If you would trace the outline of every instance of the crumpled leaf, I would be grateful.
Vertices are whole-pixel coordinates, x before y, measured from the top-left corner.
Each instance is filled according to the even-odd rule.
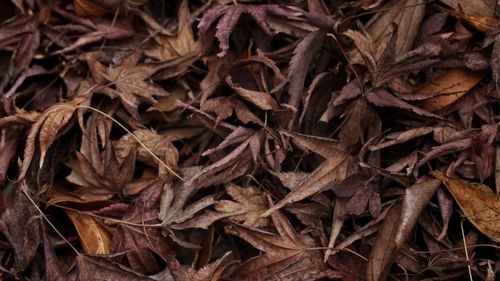
[[[495,239],[500,239],[500,224],[497,222],[500,221],[500,197],[491,191],[491,189],[485,185],[476,183],[472,183],[457,179],[449,178],[439,171],[435,171],[431,174],[444,183],[447,188],[453,196],[469,221],[479,230],[486,235]]]
[[[83,134],[80,151],[76,153],[76,159],[74,159],[67,164],[72,170],[70,175],[65,179],[79,187],[73,191],[58,189],[53,191],[48,202],[50,204],[55,204],[59,202],[75,202],[84,203],[107,200],[116,195],[120,197],[130,195],[127,191],[127,184],[132,183],[136,162],[136,157],[137,153],[135,149],[131,149],[127,155],[122,159],[117,158],[116,148],[112,146],[110,139],[111,124],[108,120],[97,114],[93,113],[87,121],[87,126],[83,129],[88,135]],[[135,192],[139,192],[143,189],[137,189],[134,187]],[[99,149],[100,144],[103,148],[103,152]]]
[[[237,222],[243,222],[243,226],[250,227],[263,227],[268,225],[268,219],[260,217],[260,214],[267,210],[266,195],[262,193],[253,186],[243,188],[229,183],[226,187],[227,194],[235,201],[227,200],[220,200],[215,205],[215,209],[218,211],[228,213],[239,213],[238,215],[234,215],[229,218]]]
[[[40,152],[39,170],[43,167],[45,156],[48,150],[58,136],[58,135],[63,128],[71,119],[77,107],[67,103],[60,103],[54,105],[47,109],[31,127],[26,143],[23,162],[19,178],[21,179],[25,177],[28,171],[36,149],[36,140],[38,136]]]
[[[220,57],[224,57],[229,49],[229,38],[239,19],[243,14],[247,14],[251,16],[256,24],[268,35],[274,35],[267,21],[267,14],[270,14],[286,18],[294,15],[292,12],[278,5],[274,4],[248,5],[241,4],[239,5],[217,5],[206,11],[203,16],[198,25],[198,36],[203,37],[207,32],[210,27],[219,17],[221,18],[218,23],[216,28],[217,30],[215,35],[219,41],[219,45],[221,50],[218,55]]]
[[[291,137],[297,144],[318,154],[327,159],[307,177],[292,189],[294,190],[288,194],[263,214],[262,216],[268,216],[275,211],[281,208],[287,204],[299,201],[319,192],[329,183],[333,181],[341,181],[356,171],[356,167],[354,157],[350,156],[344,145],[336,142],[330,139],[294,133],[286,131],[281,131],[283,135]]]
[[[78,255],[76,259],[76,266],[77,264],[76,272],[76,280],[79,281],[89,280],[96,281],[121,281],[125,280],[130,281],[150,281],[154,279],[152,279],[140,274],[133,272],[129,269],[124,268],[112,263],[105,261],[99,260],[95,258],[82,255]]]
[[[238,269],[231,277],[234,280],[270,280],[287,278],[285,280],[312,280],[320,276],[325,269],[325,265],[321,260],[321,251],[309,249],[316,246],[313,239],[307,235],[297,235],[286,218],[280,211],[276,211],[271,214],[272,220],[278,234],[266,232],[259,229],[253,229],[234,224],[226,226],[226,232],[240,237],[245,240],[253,246],[264,253],[245,262]]]
[[[177,129],[167,130],[166,131],[159,133],[153,130],[143,129],[136,130],[132,132],[135,137],[129,134],[125,135],[113,144],[117,154],[120,159],[125,159],[128,154],[132,152],[133,148],[137,150],[137,160],[138,160],[154,168],[159,167],[160,171],[160,174],[166,174],[166,172],[163,165],[159,165],[158,161],[150,154],[152,153],[175,171],[178,170],[177,165],[179,158],[179,152],[172,142],[190,138],[200,133],[204,130],[200,128],[181,128]],[[146,150],[143,146],[137,146],[138,141],[143,143],[150,151]]]
[[[392,206],[384,221],[371,250],[366,270],[366,276],[368,281],[386,280],[395,257],[409,238],[420,214],[441,183],[433,178],[414,185],[406,189],[403,200]]]

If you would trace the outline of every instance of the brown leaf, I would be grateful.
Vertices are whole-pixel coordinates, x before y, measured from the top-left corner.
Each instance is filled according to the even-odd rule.
[[[467,93],[486,76],[484,72],[475,72],[468,70],[454,69],[439,76],[422,86],[413,94],[415,99],[425,99],[416,103],[422,109],[432,112],[445,108],[456,101],[461,97]]]
[[[399,202],[392,206],[383,223],[382,227],[378,233],[370,253],[366,272],[368,281],[377,281],[386,279],[392,266],[393,261],[400,250],[410,237],[419,216],[422,211],[441,183],[436,180],[431,179],[416,184],[406,189],[403,201]]]
[[[472,183],[457,179],[449,178],[439,171],[434,171],[432,175],[443,182],[453,196],[465,215],[473,225],[477,227],[481,232],[495,239],[500,239],[500,224],[498,223],[500,220],[500,197],[493,193],[490,188],[482,184]]]
[[[199,200],[187,205],[189,199],[198,190],[198,186],[192,182],[196,179],[196,175],[200,175],[203,170],[201,167],[191,167],[180,170],[189,181],[183,182],[177,181],[173,183],[166,182],[163,187],[163,193],[161,197],[161,202],[158,217],[161,221],[163,226],[173,229],[198,228],[208,228],[214,221],[228,216],[235,215],[235,213],[213,212],[209,212],[204,209],[216,203],[215,196],[213,195],[206,196]],[[199,215],[195,217],[196,213]]]
[[[27,268],[35,255],[39,245],[41,236],[40,229],[40,222],[38,218],[39,213],[32,203],[20,189],[27,190],[27,185],[25,181],[22,181],[15,191],[14,197],[10,201],[8,206],[2,213],[0,217],[0,231],[9,243],[13,252],[14,260],[11,270],[11,273],[17,276]]]
[[[345,147],[342,143],[338,143],[330,139],[294,133],[286,131],[281,131],[283,135],[291,137],[297,144],[322,156],[327,159],[306,178],[296,186],[294,187],[293,191],[288,194],[281,200],[263,214],[262,216],[267,216],[289,203],[293,203],[306,198],[319,192],[329,183],[333,181],[341,181],[351,174],[355,172],[356,168],[354,158],[347,152]]]
[[[133,270],[144,273],[155,273],[159,271],[159,266],[153,254],[154,252],[166,262],[170,260],[173,253],[167,240],[163,237],[159,228],[147,226],[159,223],[158,216],[159,211],[157,207],[162,191],[163,180],[157,180],[146,189],[142,193],[138,201],[128,207],[121,217],[122,223],[120,223],[113,237],[111,246],[112,252],[125,252],[128,262]]]
[[[74,211],[65,211],[73,223],[81,239],[81,242],[84,249],[85,253],[92,254],[109,254],[111,246],[111,235],[98,219],[86,214]]]
[[[425,10],[425,0],[411,0],[409,1],[391,1],[381,8],[387,12],[376,13],[374,17],[366,24],[366,28],[375,43],[380,43],[385,36],[393,36],[387,26],[393,23],[397,24],[396,43],[393,56],[398,57],[412,49],[413,43],[415,39],[421,22],[424,16]]]
[[[321,251],[309,249],[315,246],[315,242],[308,235],[297,235],[286,218],[280,211],[276,211],[270,214],[278,234],[271,233],[256,229],[251,229],[237,225],[230,225],[226,227],[226,232],[240,237],[245,240],[253,246],[264,253],[242,264],[236,272],[231,276],[233,280],[270,280],[287,278],[285,280],[312,280],[325,270],[325,266],[321,259]]]
[[[154,280],[142,275],[138,274],[128,269],[123,268],[119,266],[108,261],[102,261],[95,258],[88,257],[83,255],[78,255],[76,259],[77,271],[77,281],[125,281],[149,281]]]
[[[38,136],[40,151],[40,157],[39,170],[43,167],[45,156],[49,148],[53,143],[62,129],[71,119],[77,107],[67,103],[60,103],[52,106],[46,110],[32,126],[28,135],[24,152],[24,157],[19,178],[21,179],[25,177],[28,171],[36,149],[36,140]]]
[[[294,14],[290,11],[278,5],[272,4],[250,5],[243,5],[216,5],[205,12],[198,26],[198,34],[201,38],[206,34],[211,25],[220,17],[220,19],[216,27],[216,32],[215,36],[218,38],[221,51],[218,55],[220,57],[224,57],[229,49],[229,42],[230,36],[240,17],[244,14],[248,14],[261,29],[268,35],[273,35],[272,31],[267,22],[267,14],[271,14],[282,17],[292,17]]]
[[[260,217],[261,214],[267,210],[266,195],[261,192],[252,186],[244,188],[231,184],[226,185],[226,193],[235,201],[227,200],[221,200],[215,203],[215,209],[220,212],[229,213],[238,213],[238,215],[231,215],[229,218],[237,222],[243,222],[243,226],[250,227],[263,227],[268,225],[268,219]]]
[[[188,1],[182,1],[177,13],[178,13],[179,28],[178,26],[177,36],[168,36],[160,33],[154,37],[154,43],[150,48],[145,51],[146,55],[160,61],[165,61],[173,59],[195,52],[199,52],[200,48],[199,42],[195,41],[191,25],[189,11]],[[163,27],[155,22],[156,26],[149,26],[154,31]]]
[[[167,92],[157,85],[147,81],[151,76],[161,68],[161,65],[155,66],[145,64],[137,65],[142,54],[142,51],[135,51],[123,60],[119,66],[106,68],[98,61],[90,55],[86,56],[87,62],[93,76],[94,80],[98,83],[106,85],[112,83],[117,88],[115,89],[108,87],[103,88],[102,92],[113,98],[118,97],[127,111],[138,120],[138,114],[137,109],[141,102],[147,102],[151,104],[156,103],[155,96],[168,96]]]

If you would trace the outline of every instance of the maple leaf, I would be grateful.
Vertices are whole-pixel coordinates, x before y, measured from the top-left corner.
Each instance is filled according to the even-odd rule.
[[[131,268],[135,271],[146,273],[155,273],[159,271],[159,266],[153,254],[154,252],[167,263],[173,254],[165,237],[163,237],[159,228],[145,226],[159,223],[158,216],[159,211],[157,207],[162,191],[163,180],[157,180],[143,191],[137,202],[129,205],[120,218],[124,222],[118,224],[117,229],[112,239],[111,248],[111,252],[126,252],[126,256]],[[101,210],[101,214],[110,210]]]
[[[251,186],[243,188],[230,183],[226,187],[227,194],[235,201],[227,200],[220,200],[215,204],[215,208],[217,211],[229,213],[239,213],[229,218],[237,222],[243,222],[243,226],[250,227],[262,227],[268,225],[268,219],[266,218],[258,217],[267,209],[266,202],[266,196],[255,188],[256,187]]]
[[[203,170],[201,167],[190,167],[181,170],[185,176],[189,180],[185,182],[181,182],[177,181],[173,183],[167,182],[163,187],[163,193],[161,199],[160,210],[158,216],[161,221],[163,226],[170,229],[180,230],[190,228],[208,228],[214,221],[235,214],[233,213],[227,213],[204,210],[208,207],[216,203],[215,195],[208,195],[186,206],[188,201],[194,194],[199,187],[193,182],[193,178]]]
[[[106,85],[111,82],[117,88],[105,87],[101,91],[105,94],[113,98],[118,97],[127,111],[135,118],[139,119],[137,109],[141,102],[144,101],[153,104],[157,102],[154,96],[168,96],[167,92],[158,86],[145,80],[149,79],[160,67],[143,64],[137,65],[142,54],[142,51],[135,51],[123,60],[119,66],[106,68],[98,61],[90,55],[85,56],[95,82]]]
[[[195,127],[193,128],[183,128],[167,130],[163,132],[159,133],[153,130],[145,129],[136,130],[132,132],[133,135],[129,134],[125,135],[117,141],[113,142],[113,145],[116,150],[117,156],[121,159],[125,159],[127,155],[135,149],[138,142],[141,142],[148,150],[142,146],[137,147],[137,160],[154,168],[159,167],[159,174],[164,175],[168,173],[163,165],[159,165],[157,158],[162,160],[166,165],[176,171],[179,158],[179,152],[172,142],[184,139],[190,138],[201,133],[204,129]]]
[[[322,272],[326,269],[325,265],[321,259],[321,251],[310,249],[317,246],[312,238],[307,235],[297,235],[287,219],[279,210],[271,214],[271,217],[278,234],[263,231],[259,229],[245,227],[235,224],[226,226],[226,232],[240,237],[256,248],[264,253],[245,262],[238,269],[231,277],[235,280],[272,280],[276,279],[297,280],[311,280],[320,277]]]
[[[160,61],[166,61],[190,54],[191,53],[200,51],[200,43],[194,40],[193,31],[191,28],[191,23],[189,19],[189,12],[188,1],[184,0],[178,10],[179,29],[177,33],[177,37],[166,35],[160,33],[154,37],[154,42],[150,48],[146,49],[144,53],[148,56]],[[148,16],[147,22],[153,30],[161,30],[163,27],[151,18]],[[190,63],[198,58],[194,57],[191,62],[184,63],[180,69],[175,73],[170,74],[174,76],[184,71],[188,67]],[[148,15],[144,14],[143,17]]]
[[[86,83],[82,83],[79,88],[75,97],[70,101],[63,103],[58,103],[48,108],[40,115],[39,114],[36,121],[31,127],[26,141],[26,145],[24,151],[24,156],[19,177],[21,179],[25,177],[31,165],[31,163],[37,148],[36,143],[37,137],[39,142],[40,158],[38,168],[40,169],[43,167],[47,151],[57,138],[64,132],[64,128],[70,121],[78,105],[83,104],[87,101],[94,88]]]
[[[109,138],[111,127],[111,122],[100,115],[93,113],[87,121],[87,127],[83,129],[88,135],[83,134],[80,151],[75,153],[77,158],[67,164],[72,170],[70,175],[66,179],[70,182],[80,187],[76,190],[72,191],[64,190],[55,190],[52,194],[48,204],[53,204],[64,201],[85,203],[86,202],[101,201],[109,199],[116,195],[120,197],[128,195],[127,184],[132,183],[136,162],[136,157],[137,153],[135,149],[131,149],[127,155],[120,160]],[[103,147],[104,151],[100,152],[99,145]],[[134,188],[136,193],[142,190]]]
[[[271,28],[267,22],[267,14],[270,14],[282,17],[289,18],[293,17],[294,13],[276,4],[264,4],[260,5],[216,5],[205,12],[198,26],[198,36],[203,37],[207,32],[210,27],[219,17],[221,18],[218,23],[216,28],[217,30],[215,34],[219,41],[219,45],[221,50],[218,55],[220,57],[224,57],[229,49],[229,38],[240,18],[244,14],[248,14],[261,29],[263,31],[268,35],[273,35]]]
[[[281,200],[263,214],[263,216],[267,216],[289,203],[293,203],[306,198],[323,190],[327,184],[333,181],[339,181],[343,180],[351,174],[355,172],[356,168],[354,158],[350,156],[344,145],[327,138],[304,135],[286,131],[281,131],[283,135],[291,137],[297,144],[314,152],[324,157],[326,160],[301,182],[288,194]]]

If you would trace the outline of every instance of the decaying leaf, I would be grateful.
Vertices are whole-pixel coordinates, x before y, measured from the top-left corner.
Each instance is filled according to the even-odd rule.
[[[111,235],[98,219],[86,214],[79,213],[75,211],[67,211],[68,216],[71,220],[77,231],[81,239],[83,247],[86,253],[91,254],[109,254],[111,246]]]
[[[414,99],[425,99],[416,103],[422,109],[432,112],[442,109],[451,104],[467,93],[472,88],[484,78],[484,72],[475,72],[467,70],[454,69],[438,77],[419,88],[414,94]]]
[[[286,131],[281,131],[283,135],[291,137],[297,144],[320,155],[326,159],[319,167],[301,182],[293,188],[292,192],[269,209],[261,216],[268,216],[273,212],[281,208],[287,204],[299,201],[323,190],[327,184],[333,181],[339,181],[344,179],[356,171],[355,160],[349,154],[344,145],[330,139],[298,134]]]
[[[268,35],[273,35],[272,31],[266,19],[267,14],[271,14],[283,17],[292,17],[293,13],[278,5],[272,4],[265,5],[217,5],[206,11],[198,26],[198,35],[201,36],[205,35],[210,27],[219,17],[221,18],[218,23],[216,28],[217,30],[215,34],[219,41],[219,45],[221,50],[218,56],[221,57],[225,56],[229,48],[229,38],[239,19],[243,14],[247,14],[251,16],[256,24]]]
[[[384,221],[371,250],[367,265],[366,274],[367,280],[385,280],[388,275],[395,257],[409,238],[420,214],[441,183],[433,179],[423,181],[407,188],[402,201],[392,206]]]
[[[272,280],[276,278],[291,280],[308,280],[320,277],[325,268],[321,260],[321,251],[309,249],[316,246],[310,236],[296,234],[286,217],[278,210],[270,214],[278,234],[271,233],[256,229],[251,229],[238,225],[231,225],[226,228],[226,232],[240,237],[245,240],[264,253],[242,264],[237,271],[232,277],[238,280]]]
[[[231,184],[226,186],[227,193],[228,193],[234,201],[228,200],[220,200],[215,204],[215,208],[217,211],[229,213],[239,213],[238,215],[234,215],[229,218],[237,222],[243,222],[243,226],[250,227],[265,227],[268,223],[268,219],[260,217],[263,212],[267,210],[266,201],[266,196],[254,187],[251,186],[244,188]]]
[[[473,225],[477,227],[481,232],[493,238],[500,239],[500,224],[498,223],[500,220],[500,200],[499,196],[493,193],[490,188],[482,184],[466,182],[462,180],[446,177],[442,172],[436,171],[432,175],[443,182],[453,196],[465,215]]]

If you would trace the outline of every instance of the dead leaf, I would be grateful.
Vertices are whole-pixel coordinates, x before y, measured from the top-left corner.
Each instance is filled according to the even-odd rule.
[[[350,156],[344,145],[327,138],[323,138],[295,133],[286,131],[281,131],[283,135],[291,137],[297,144],[320,155],[326,159],[320,166],[301,182],[293,188],[293,191],[286,196],[263,214],[262,216],[268,216],[275,211],[281,208],[287,204],[299,201],[319,192],[329,183],[333,181],[341,181],[356,171],[356,167],[355,162],[352,156]]]
[[[437,77],[433,80],[422,86],[414,93],[412,99],[419,100],[416,104],[423,109],[432,112],[445,108],[456,101],[461,97],[466,94],[477,84],[484,78],[485,74],[484,72],[476,72],[468,70],[457,69],[453,69]]]
[[[174,59],[194,53],[199,53],[201,49],[199,41],[195,41],[192,29],[191,28],[191,24],[189,12],[188,1],[182,1],[182,2],[178,10],[178,16],[179,26],[177,36],[173,36],[160,33],[153,37],[154,41],[149,48],[145,50],[146,56],[153,58],[159,61],[166,61]],[[170,75],[174,76],[185,71],[198,57],[193,57],[181,64],[175,72],[170,74]],[[151,32],[157,32],[158,29],[162,29],[162,26],[151,18],[148,22]],[[145,16],[148,14],[142,13],[141,15]],[[161,78],[166,79],[166,76]],[[153,21],[154,25],[151,24]]]
[[[280,211],[276,211],[270,214],[278,234],[271,233],[256,229],[251,229],[237,225],[230,225],[226,227],[226,232],[240,237],[264,253],[242,264],[239,268],[231,277],[235,280],[272,280],[276,278],[291,280],[308,280],[315,279],[315,276],[321,276],[320,273],[325,270],[325,266],[321,259],[321,251],[309,249],[315,246],[315,242],[308,235],[297,235],[284,215]]]
[[[192,195],[198,190],[198,186],[192,181],[196,179],[196,175],[200,175],[203,170],[201,167],[191,167],[180,170],[188,180],[185,182],[165,183],[163,187],[163,193],[161,197],[161,202],[158,216],[164,227],[177,230],[189,228],[207,228],[215,221],[222,218],[237,214],[235,213],[230,213],[207,211],[206,208],[216,203],[215,196],[213,195],[206,196],[188,205],[186,204]],[[194,216],[198,213],[197,217]]]
[[[500,224],[498,223],[500,220],[500,197],[493,193],[490,188],[482,184],[472,183],[457,179],[449,178],[439,171],[434,171],[432,175],[443,182],[453,196],[465,215],[474,226],[483,233],[495,239],[500,239]]]
[[[423,181],[407,188],[403,200],[392,206],[384,221],[371,250],[366,271],[367,280],[372,281],[385,280],[387,277],[397,254],[410,237],[419,216],[422,211],[439,186],[440,182],[432,179]]]
[[[77,107],[67,103],[61,103],[53,106],[46,110],[32,126],[29,134],[27,138],[23,162],[19,176],[20,179],[24,178],[28,171],[36,149],[36,140],[38,136],[40,154],[39,170],[43,167],[45,156],[49,148],[58,136],[59,133],[63,128],[71,119]]]
[[[260,215],[267,210],[266,195],[262,193],[253,186],[243,188],[229,183],[226,187],[227,194],[235,201],[227,200],[221,200],[215,203],[215,209],[220,212],[231,213],[239,213],[238,215],[234,215],[229,218],[237,222],[243,222],[243,226],[250,227],[263,227],[268,225],[268,219],[260,217]]]
[[[375,43],[381,42],[385,36],[393,36],[388,28],[386,27],[393,23],[397,24],[397,29],[394,56],[399,57],[412,49],[413,44],[418,32],[419,26],[425,14],[425,0],[411,0],[409,1],[392,1],[381,7],[381,9],[387,11],[383,13],[378,13],[366,24],[366,28]]]
[[[2,211],[0,218],[0,231],[8,242],[9,246],[13,252],[13,256],[14,260],[8,270],[15,276],[19,276],[19,274],[26,270],[35,255],[39,245],[41,236],[40,233],[40,222],[38,218],[38,212],[30,200],[26,197],[28,193],[24,194],[20,189],[27,190],[26,182],[22,181],[17,187],[17,190],[13,191],[15,193],[8,206]]]
[[[217,5],[206,11],[203,16],[198,25],[198,34],[201,38],[206,34],[211,25],[220,17],[221,18],[217,24],[215,36],[218,38],[221,51],[218,55],[218,57],[224,57],[229,49],[229,38],[239,19],[243,14],[247,14],[251,16],[256,24],[268,35],[273,35],[272,31],[267,22],[267,14],[271,14],[282,17],[292,17],[293,13],[278,5],[272,4],[250,5],[245,5]]]
[[[66,213],[73,223],[80,237],[82,245],[84,249],[85,253],[92,254],[109,254],[111,246],[111,235],[98,219],[86,214],[80,213],[75,211],[71,211],[67,210]]]

